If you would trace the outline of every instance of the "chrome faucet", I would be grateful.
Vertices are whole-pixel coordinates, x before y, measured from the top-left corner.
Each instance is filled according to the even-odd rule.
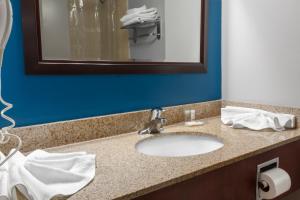
[[[165,118],[161,117],[161,116],[164,111],[164,110],[160,108],[158,109],[154,109],[151,111],[151,115],[150,122],[146,123],[145,128],[139,131],[138,134],[142,135],[147,134],[158,134],[162,132],[163,130],[163,126],[166,125],[167,121]]]

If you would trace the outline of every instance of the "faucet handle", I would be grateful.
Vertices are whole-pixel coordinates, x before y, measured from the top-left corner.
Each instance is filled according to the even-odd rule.
[[[162,117],[162,113],[164,110],[160,108],[156,108],[158,109],[152,109],[151,113],[151,117],[150,122],[146,123],[144,129],[139,131],[138,134],[142,135],[145,134],[150,134],[161,133],[163,130],[163,126],[167,124],[167,119]]]
[[[161,108],[154,108],[156,109],[152,109],[151,114],[152,112],[151,120],[155,120],[156,119],[161,118],[162,113],[166,110],[163,109]]]

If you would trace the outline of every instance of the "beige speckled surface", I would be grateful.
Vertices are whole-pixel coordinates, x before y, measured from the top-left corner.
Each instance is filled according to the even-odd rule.
[[[150,118],[150,109],[141,111],[118,114],[83,119],[53,123],[13,129],[12,132],[21,137],[23,141],[22,152],[28,152],[37,149],[41,149],[64,145],[69,144],[86,141],[122,134],[140,130]],[[165,108],[166,111],[162,115],[168,119],[168,124],[173,124],[184,121],[184,116],[183,111],[186,109],[196,109],[196,119],[211,117],[220,115],[221,101],[211,101],[209,102],[199,103],[183,105]],[[9,145],[0,146],[0,151],[7,153],[14,145],[12,141]]]
[[[96,176],[93,182],[88,186],[70,198],[72,200],[129,199],[149,193],[156,190],[188,179],[249,157],[300,139],[300,130],[298,129],[282,132],[264,131],[260,132],[245,130],[234,130],[226,126],[221,124],[219,117],[205,119],[206,125],[198,127],[186,127],[180,124],[167,127],[166,134],[177,132],[208,134],[215,135],[223,140],[225,145],[222,149],[205,155],[179,158],[167,158],[147,156],[139,153],[135,150],[135,144],[142,139],[153,136],[138,136],[136,132],[97,140],[50,149],[48,151],[58,152],[87,151],[97,155],[97,167]]]
[[[67,146],[56,147],[48,150],[55,152],[63,152],[86,151],[97,155],[97,168],[95,180],[80,192],[69,198],[72,200],[129,199],[146,194],[161,188],[177,183],[249,157],[300,139],[300,129],[290,130],[283,132],[264,131],[258,132],[247,130],[235,130],[221,124],[219,117],[205,119],[206,125],[199,127],[186,127],[180,124],[169,126],[164,134],[173,133],[184,132],[188,134],[209,134],[217,136],[224,141],[225,145],[222,149],[205,155],[179,158],[168,158],[147,156],[139,153],[135,150],[135,144],[141,140],[151,136],[139,136],[135,131],[141,128],[148,119],[150,114],[149,110],[113,115],[41,125],[15,129],[14,132],[22,137],[24,144],[23,151],[26,152],[39,148],[46,148],[63,145]],[[300,109],[292,108],[224,101],[215,101],[203,103],[186,105],[166,108],[164,115],[169,121],[170,125],[184,120],[183,110],[188,109],[195,109],[197,112],[197,119],[210,117],[219,115],[221,106],[230,105],[258,108],[274,112],[281,112],[293,114],[300,117]],[[0,151],[5,151],[5,148],[1,147]],[[127,132],[133,132],[128,134],[123,134]],[[83,143],[71,144],[77,142]]]

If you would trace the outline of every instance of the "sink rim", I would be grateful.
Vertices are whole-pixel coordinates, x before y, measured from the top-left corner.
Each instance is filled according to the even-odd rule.
[[[135,145],[135,151],[142,155],[149,157],[166,158],[179,158],[196,157],[206,155],[213,153],[214,153],[223,149],[225,145],[224,140],[224,139],[219,136],[212,134],[200,132],[164,132],[166,133],[162,133],[153,135],[147,135],[148,137],[138,140]],[[173,136],[177,136],[175,135],[180,135],[184,136],[188,135],[199,136],[206,136],[214,139],[219,142],[223,144],[223,146],[207,153],[201,154],[190,155],[180,156],[170,156],[156,155],[152,155],[144,153],[138,150],[138,145],[146,141],[151,140],[162,137]]]

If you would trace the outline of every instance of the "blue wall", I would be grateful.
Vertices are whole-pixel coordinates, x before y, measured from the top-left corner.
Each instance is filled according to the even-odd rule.
[[[124,112],[160,106],[168,106],[212,100],[216,100],[221,98],[221,0],[210,0],[209,21],[209,25],[208,74],[202,74],[155,75],[108,75],[86,76],[29,76],[24,74],[24,62],[21,20],[20,0],[11,0],[13,5],[14,13],[14,23],[13,32],[6,51],[4,63],[3,76],[4,98],[15,105],[13,109],[8,113],[17,120],[17,126],[22,126],[50,122],[102,115],[107,114]]]

